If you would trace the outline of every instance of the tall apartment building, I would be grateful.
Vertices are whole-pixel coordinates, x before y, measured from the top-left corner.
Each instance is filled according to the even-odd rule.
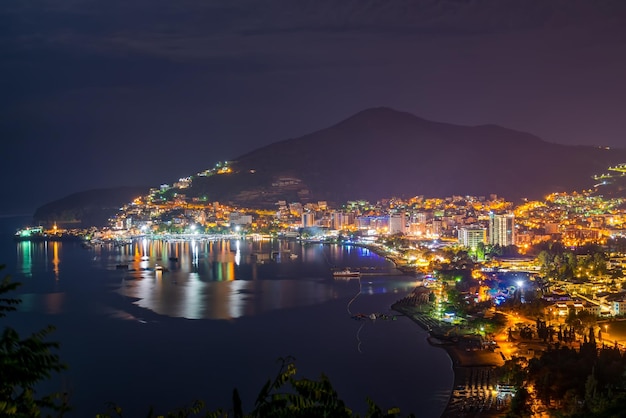
[[[303,213],[302,214],[302,226],[305,228],[315,226],[315,214],[312,212],[305,212]]]
[[[332,222],[332,228],[336,230],[340,230],[355,224],[355,218],[353,213],[334,212],[331,214]]]
[[[389,220],[388,233],[391,235],[400,233],[404,234],[406,231],[406,219],[404,213],[396,213],[389,216]]]
[[[515,221],[513,213],[505,214],[498,214],[490,213],[489,220],[489,244],[494,245],[507,246],[515,244]]]
[[[429,233],[431,237],[440,237],[443,233],[443,222],[440,218],[436,218],[432,220],[433,221],[429,224],[430,226]]]
[[[477,247],[480,242],[481,243],[486,244],[487,238],[487,233],[486,228],[479,226],[468,226],[459,228],[458,234],[459,244],[465,247],[470,248],[473,252]]]

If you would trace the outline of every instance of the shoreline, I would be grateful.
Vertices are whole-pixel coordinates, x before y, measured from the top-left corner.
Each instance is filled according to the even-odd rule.
[[[421,272],[417,268],[403,265],[399,262],[400,258],[385,253],[379,248],[375,245],[357,242],[350,242],[349,244],[339,243],[341,245],[350,245],[368,249],[370,251],[385,259],[393,264],[393,268],[399,271],[404,274],[420,274]]]
[[[428,333],[427,342],[432,346],[444,349],[452,363],[453,381],[446,405],[441,415],[442,418],[457,418],[460,414],[468,417],[475,416],[465,408],[471,408],[478,403],[485,399],[468,395],[466,389],[471,386],[476,386],[477,376],[486,376],[491,377],[495,369],[504,364],[504,359],[501,354],[486,350],[478,350],[474,347],[464,346],[464,338],[447,336],[442,327],[442,323],[413,307],[396,302],[392,305],[391,309],[407,317]],[[360,243],[354,243],[350,245],[357,245],[366,248],[393,263],[394,268],[405,274],[416,275],[423,273],[416,267],[401,265],[398,258],[381,251],[377,246]],[[499,405],[493,410],[480,408],[479,416],[485,418],[498,417],[502,416]]]
[[[465,401],[465,397],[456,396],[457,388],[465,385],[468,378],[476,371],[483,371],[486,369],[494,369],[502,365],[503,361],[497,353],[481,351],[471,351],[463,350],[458,341],[454,341],[440,332],[442,331],[437,320],[427,317],[427,314],[418,311],[409,306],[404,306],[398,303],[391,305],[391,309],[407,317],[428,333],[427,341],[431,346],[440,348],[445,350],[451,361],[453,374],[453,383],[446,406],[442,413],[441,417],[456,417],[460,412],[458,409],[459,404]],[[481,417],[500,416],[500,411],[481,411]]]

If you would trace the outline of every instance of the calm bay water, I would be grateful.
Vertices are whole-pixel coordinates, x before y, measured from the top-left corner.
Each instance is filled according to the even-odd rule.
[[[4,271],[22,283],[20,311],[2,320],[26,333],[50,323],[58,327],[52,338],[61,343],[60,357],[70,366],[68,371],[43,385],[44,390],[69,390],[74,411],[70,416],[87,417],[106,410],[106,401],[114,401],[124,408],[126,416],[144,416],[151,404],[163,412],[203,398],[212,408],[229,407],[233,387],[237,387],[248,411],[264,382],[276,373],[280,356],[295,356],[299,376],[314,378],[325,372],[345,402],[359,413],[366,411],[365,395],[369,395],[382,407],[399,406],[405,414],[412,412],[421,417],[438,417],[445,407],[453,381],[451,363],[444,351],[427,345],[426,333],[405,317],[394,321],[355,321],[349,313],[389,312],[389,306],[414,288],[416,278],[394,275],[367,275],[358,280],[332,280],[329,267],[357,266],[392,271],[388,261],[362,248],[345,246],[301,245],[295,242],[234,240],[213,242],[170,242],[139,240],[125,247],[99,246],[88,250],[75,243],[15,243],[7,233],[0,235]],[[129,265],[128,271],[115,268],[119,264]],[[157,264],[167,268],[166,272],[155,271]],[[6,218],[0,230],[8,231]]]

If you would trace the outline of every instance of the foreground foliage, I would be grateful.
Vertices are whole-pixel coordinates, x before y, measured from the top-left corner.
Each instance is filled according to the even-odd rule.
[[[8,326],[4,326],[0,340],[0,416],[7,417],[37,417],[54,412],[56,416],[62,416],[64,412],[68,410],[66,393],[54,393],[39,397],[35,389],[36,384],[43,380],[50,378],[53,372],[58,372],[67,368],[60,361],[59,356],[51,351],[59,347],[58,343],[45,341],[54,328],[50,326],[22,339],[16,330]],[[19,287],[19,283],[11,282],[10,277],[6,276],[0,284],[0,318],[4,318],[8,312],[16,311],[16,306],[22,301],[18,299],[3,296]],[[0,265],[0,271],[6,266]]]
[[[274,418],[322,417],[351,418],[358,417],[342,401],[326,376],[322,374],[318,380],[312,380],[305,378],[296,378],[297,371],[292,357],[278,359],[281,364],[276,377],[267,381],[261,390],[257,397],[254,408],[250,413],[244,415],[242,403],[237,388],[233,392],[233,404],[229,410],[206,411],[204,402],[196,401],[190,406],[162,415],[156,414],[152,409],[147,413],[149,418],[165,417],[172,418],[202,417],[211,418]],[[400,416],[400,409],[394,408],[383,410],[369,398],[365,398],[369,409],[364,417],[373,418],[392,418]],[[99,414],[97,418],[110,418],[114,416],[123,417],[123,409],[112,403],[105,414]]]
[[[623,417],[626,409],[626,355],[617,348],[607,346],[597,347],[595,341],[589,341],[581,344],[580,351],[564,346],[550,349],[537,358],[532,358],[525,367],[522,360],[518,358],[508,361],[501,369],[512,383],[520,389],[531,387],[535,390],[531,399],[526,392],[512,404],[509,416],[514,417],[530,416],[531,405],[542,405],[552,417]]]

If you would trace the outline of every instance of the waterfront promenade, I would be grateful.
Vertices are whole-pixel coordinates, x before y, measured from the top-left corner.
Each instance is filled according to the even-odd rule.
[[[504,364],[504,358],[500,352],[478,348],[472,339],[452,334],[443,326],[441,322],[431,317],[417,306],[410,306],[397,303],[392,306],[392,309],[408,317],[429,333],[428,341],[431,345],[445,349],[451,359],[454,373],[454,382],[447,407],[441,417],[494,417],[501,416],[511,397],[504,396],[496,391],[497,379],[495,369]]]

